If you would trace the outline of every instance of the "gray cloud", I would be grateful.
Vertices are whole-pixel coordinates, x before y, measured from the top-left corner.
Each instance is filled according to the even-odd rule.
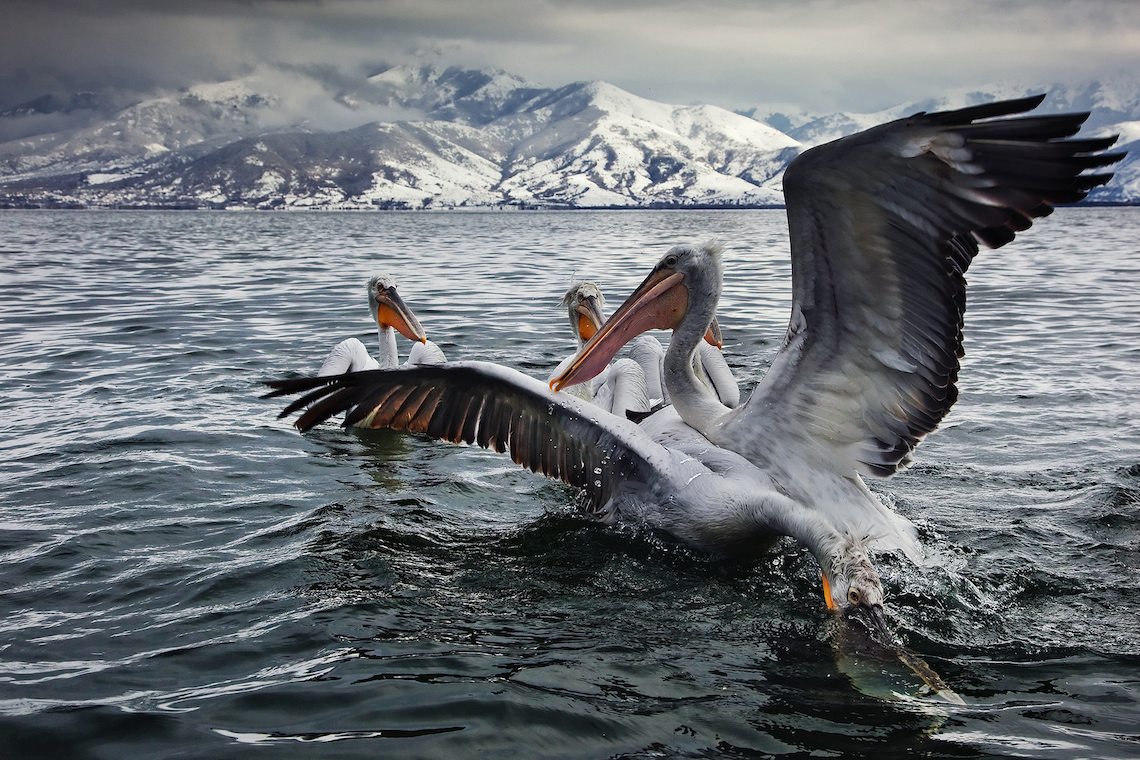
[[[1039,83],[1081,81],[1140,67],[1140,3],[1124,0],[1030,0],[996,3],[991,0],[809,0],[762,2],[755,0],[557,2],[553,0],[170,0],[7,0],[6,23],[0,31],[0,109],[51,91],[62,96],[78,90],[148,92],[251,73],[261,62],[323,70],[326,78],[358,76],[384,64],[420,60],[469,66],[492,65],[552,87],[583,79],[604,79],[647,98],[674,103],[711,103],[737,109],[767,102],[793,103],[811,110],[873,110],[952,89],[1012,80]]]

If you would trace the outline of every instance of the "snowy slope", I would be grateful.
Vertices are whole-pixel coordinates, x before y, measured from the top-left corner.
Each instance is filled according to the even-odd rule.
[[[144,101],[119,111],[111,118],[83,128],[36,135],[0,144],[0,176],[45,175],[90,172],[106,174],[135,174],[154,159],[170,152],[191,149],[197,146],[219,146],[266,129],[266,115],[281,103],[274,94],[257,91],[250,80],[196,86],[185,92]]]
[[[345,130],[316,132],[307,121],[276,133],[266,126],[283,112],[282,99],[265,90],[265,77],[199,86],[177,96],[141,103],[92,128],[62,135],[44,135],[0,146],[0,160],[7,156],[6,181],[0,187],[10,202],[134,206],[409,208],[502,205],[606,206],[781,203],[778,175],[800,148],[796,141],[754,120],[711,106],[677,107],[640,98],[603,82],[579,83],[555,90],[540,88],[503,72],[399,67],[374,76],[351,91],[337,92],[337,104],[364,114],[378,107],[416,119],[373,123]]]
[[[774,205],[782,203],[782,169],[804,148],[919,111],[942,110],[1039,92],[1045,88],[1010,84],[956,92],[871,113],[807,114],[800,109],[757,106],[750,117],[712,106],[677,106],[644,99],[604,82],[583,82],[547,89],[500,70],[402,66],[353,80],[265,67],[239,80],[203,84],[114,110],[87,95],[69,103],[43,98],[0,112],[0,135],[22,135],[0,145],[0,205],[43,205],[274,208],[426,208],[505,205],[575,207],[617,206]],[[1140,80],[1123,75],[1082,87],[1050,87],[1043,112],[1091,110],[1087,132],[1119,131],[1125,148],[1136,148],[1136,124],[1140,122]],[[1090,197],[1098,202],[1140,202],[1140,166],[1135,155],[1116,167],[1117,177]],[[50,126],[67,122],[68,107],[84,117],[55,132]]]
[[[282,133],[243,139],[183,164],[166,165],[138,177],[107,183],[100,192],[115,205],[164,205],[267,209],[291,207],[305,208],[420,207],[434,203],[446,205],[476,204],[487,205],[503,202],[492,190],[500,175],[499,168],[506,146],[489,145],[479,130],[450,122],[412,122],[395,124],[379,123],[331,134]]]
[[[836,113],[811,117],[797,109],[782,109],[759,106],[745,111],[768,124],[785,128],[786,133],[802,143],[805,148],[824,143],[882,123],[923,111],[930,112],[967,107],[984,103],[1045,93],[1046,99],[1034,113],[1090,112],[1081,134],[1092,135],[1121,134],[1120,139],[1113,150],[1128,151],[1129,157],[1108,169],[1116,174],[1106,187],[1095,188],[1089,195],[1089,201],[1101,203],[1140,203],[1140,165],[1134,125],[1140,121],[1140,76],[1131,72],[1123,72],[1114,76],[1077,86],[1012,83],[994,84],[986,87],[955,90],[936,98],[910,102],[872,113]]]
[[[1089,198],[1102,202],[1140,203],[1140,120],[1105,125],[1097,132],[1104,135],[1114,134],[1119,136],[1113,151],[1127,151],[1128,155],[1119,163],[1108,169],[1114,172],[1114,176],[1107,187],[1097,189]]]
[[[478,127],[502,116],[522,111],[531,103],[549,94],[551,90],[528,82],[519,77],[497,69],[468,70],[455,67],[441,70],[433,66],[397,66],[368,78],[366,87],[357,92],[356,97],[371,103],[421,112],[425,119],[457,122]]]
[[[938,97],[905,103],[872,113],[843,112],[811,116],[798,109],[781,109],[759,106],[745,111],[755,118],[782,130],[808,147],[839,138],[872,126],[923,111],[930,112],[962,108],[998,100],[1019,98],[1044,93],[1047,97],[1035,113],[1091,112],[1085,128],[1088,133],[1119,122],[1140,119],[1140,76],[1122,72],[1117,76],[1079,86],[1014,83],[997,83],[981,88],[964,88],[947,92]]]
[[[545,121],[545,125],[518,143],[502,184],[508,196],[522,200],[528,193],[537,201],[583,206],[665,204],[777,204],[783,201],[779,189],[770,183],[799,149],[798,143],[768,126],[713,106],[677,107],[643,99],[600,81],[581,85],[556,101],[527,113],[527,125]]]

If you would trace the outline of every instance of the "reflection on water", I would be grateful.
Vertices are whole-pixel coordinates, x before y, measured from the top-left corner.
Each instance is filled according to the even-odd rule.
[[[250,745],[330,755],[740,756],[1133,757],[1140,654],[1134,621],[1140,493],[1140,404],[1135,399],[1140,340],[1136,209],[1062,209],[1011,246],[981,255],[971,272],[960,402],[904,475],[872,487],[919,525],[930,559],[920,567],[886,556],[880,565],[900,643],[919,654],[968,704],[963,708],[933,698],[902,663],[878,661],[832,637],[814,560],[789,541],[762,561],[728,563],[692,552],[659,535],[596,526],[576,517],[573,491],[515,467],[502,455],[383,432],[347,433],[328,425],[302,438],[275,417],[281,405],[257,400],[262,378],[315,371],[328,347],[350,335],[375,345],[363,291],[368,275],[385,270],[448,357],[492,359],[542,378],[574,347],[559,300],[572,277],[595,278],[616,305],[671,244],[718,238],[726,245],[726,291],[720,312],[727,357],[747,390],[763,372],[786,327],[790,287],[782,211],[680,212],[293,214],[9,212],[0,215],[0,277],[5,297],[0,435],[0,729],[7,756],[244,755]]]

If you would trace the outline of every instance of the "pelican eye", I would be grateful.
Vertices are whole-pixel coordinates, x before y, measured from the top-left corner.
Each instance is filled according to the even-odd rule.
[[[861,596],[860,592],[856,589],[850,589],[847,596],[850,603],[854,605],[858,605],[861,601]]]
[[[678,262],[678,259],[676,255],[670,255],[662,262],[665,267],[671,268],[676,266]]]

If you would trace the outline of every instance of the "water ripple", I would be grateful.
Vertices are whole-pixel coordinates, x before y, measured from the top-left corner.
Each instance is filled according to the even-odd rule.
[[[739,757],[786,755],[969,757],[1126,757],[1135,755],[1140,653],[1134,618],[1140,525],[1140,406],[1134,388],[1140,361],[1140,261],[1134,254],[1140,219],[1136,209],[1062,209],[1010,246],[981,254],[971,270],[959,403],[908,472],[872,488],[919,525],[929,558],[920,566],[882,557],[881,569],[898,633],[968,701],[966,709],[935,703],[889,663],[852,658],[830,640],[814,559],[786,540],[764,561],[731,563],[697,554],[653,532],[598,527],[576,516],[576,495],[485,452],[385,433],[346,433],[328,425],[303,437],[275,418],[280,404],[258,400],[264,378],[313,372],[330,346],[348,335],[375,341],[362,289],[369,274],[390,270],[431,337],[454,358],[495,359],[542,378],[573,348],[559,299],[573,278],[595,278],[616,305],[671,244],[720,238],[726,247],[726,284],[720,313],[728,361],[747,390],[762,376],[783,336],[791,301],[783,211],[410,214],[3,213],[0,276],[7,296],[0,347],[0,729],[15,756],[103,756],[132,745],[157,755],[231,756],[251,746],[343,748],[343,754]]]

